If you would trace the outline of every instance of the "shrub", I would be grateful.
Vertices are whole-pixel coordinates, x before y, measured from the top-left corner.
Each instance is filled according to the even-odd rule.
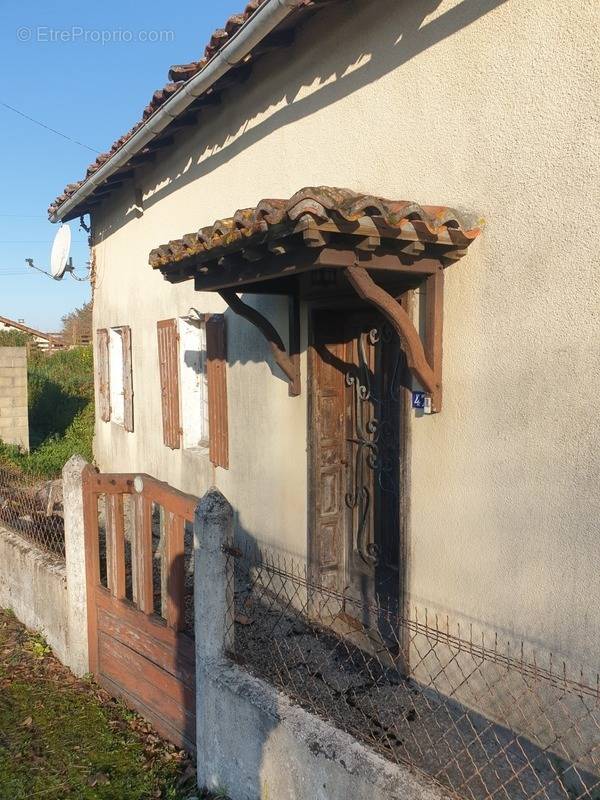
[[[0,333],[0,347],[17,347],[26,346],[29,342],[33,341],[33,337],[23,331],[17,330],[2,330]]]
[[[29,412],[31,452],[27,453],[14,446],[0,442],[0,459],[13,463],[26,473],[47,477],[53,477],[59,474],[65,462],[74,454],[80,454],[88,460],[92,460],[92,443],[94,426],[93,377],[93,361],[92,348],[88,346],[62,351],[47,355],[37,352],[32,352],[28,366]]]
[[[34,450],[49,437],[63,436],[76,417],[93,398],[93,356],[91,346],[56,352],[50,355],[32,353],[28,368],[28,377],[30,432],[31,446]]]

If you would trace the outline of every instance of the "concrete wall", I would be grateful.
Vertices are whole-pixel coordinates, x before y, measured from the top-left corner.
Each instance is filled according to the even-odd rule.
[[[0,528],[0,608],[10,608],[22,623],[32,630],[41,632],[57,656],[64,663],[68,663],[68,598],[65,566],[41,551],[16,533]]]
[[[65,561],[59,561],[13,531],[0,526],[0,608],[10,608],[24,625],[31,629],[42,633],[58,658],[77,675],[85,675],[89,670],[85,553],[82,475],[88,463],[80,456],[74,455],[63,467],[63,498],[65,541]]]
[[[234,616],[234,564],[224,551],[233,541],[233,509],[220,492],[212,488],[201,500],[196,509],[194,525],[194,597],[196,676],[197,771],[198,786],[219,792],[223,791],[234,800],[271,800],[275,798],[309,798],[317,800],[440,800],[445,794],[423,778],[384,759],[351,736],[293,704],[284,694],[232,663],[225,655],[235,649]]]
[[[257,331],[228,314],[229,360],[230,470],[213,469],[205,454],[167,450],[162,444],[156,320],[186,314],[191,305],[203,313],[223,309],[218,297],[194,294],[192,283],[172,287],[146,265],[149,249],[267,197],[287,197],[303,186],[325,183],[428,204],[462,205],[485,216],[488,228],[463,261],[447,270],[444,334],[444,411],[439,415],[411,420],[409,469],[402,491],[409,499],[409,600],[538,646],[596,663],[600,645],[594,610],[600,601],[597,559],[600,460],[595,409],[600,392],[597,235],[594,223],[599,197],[597,108],[600,62],[596,40],[596,0],[534,0],[524,3],[495,0],[429,0],[425,3],[351,0],[324,10],[300,30],[295,46],[262,58],[246,83],[225,93],[223,106],[203,112],[198,123],[93,214],[97,274],[94,327],[132,325],[135,433],[97,421],[95,454],[102,470],[143,470],[197,495],[215,483],[233,504],[241,529],[301,556],[307,543],[306,356],[302,353],[303,395],[291,398]],[[285,300],[254,298],[285,335]],[[143,215],[137,209],[136,190],[143,192]]]
[[[28,396],[27,391],[27,352],[25,347],[0,347],[0,439],[6,443],[15,444],[29,450]]]
[[[198,754],[199,766],[207,786],[215,790],[224,789],[233,800],[275,800],[281,798],[303,798],[315,800],[442,800],[446,793],[414,772],[384,759],[349,735],[291,703],[287,697],[230,662],[214,662],[200,676],[199,690],[206,694],[205,714],[202,723],[210,733],[211,746]]]

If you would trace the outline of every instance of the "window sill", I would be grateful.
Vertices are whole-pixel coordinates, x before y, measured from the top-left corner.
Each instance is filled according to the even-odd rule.
[[[209,455],[209,448],[208,444],[204,445],[198,445],[193,447],[189,447],[183,448],[183,452],[190,455],[200,457]]]

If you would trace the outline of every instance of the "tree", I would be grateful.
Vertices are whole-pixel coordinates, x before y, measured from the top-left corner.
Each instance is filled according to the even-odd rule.
[[[92,334],[92,314],[93,304],[91,300],[89,302],[62,317],[63,329],[62,333],[65,345],[74,344],[86,343],[91,340]]]

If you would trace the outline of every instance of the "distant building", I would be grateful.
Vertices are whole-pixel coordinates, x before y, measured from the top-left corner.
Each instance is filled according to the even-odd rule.
[[[63,343],[61,337],[57,334],[47,333],[37,330],[26,325],[21,321],[16,321],[0,316],[0,331],[18,331],[31,336],[36,345],[43,350],[63,347]]]

